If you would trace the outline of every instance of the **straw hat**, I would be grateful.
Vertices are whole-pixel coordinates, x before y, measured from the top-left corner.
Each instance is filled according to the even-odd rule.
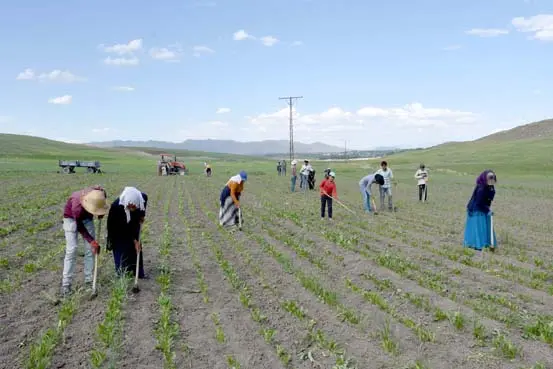
[[[107,204],[105,195],[102,190],[93,190],[81,197],[81,204],[86,211],[94,215],[101,216],[106,214],[109,208]]]

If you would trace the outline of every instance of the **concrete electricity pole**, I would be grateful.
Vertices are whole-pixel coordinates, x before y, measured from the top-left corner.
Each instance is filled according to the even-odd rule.
[[[290,96],[288,97],[280,97],[279,100],[287,100],[290,110],[289,122],[290,138],[290,145],[289,149],[290,153],[290,163],[294,158],[294,143],[293,122],[293,101],[299,99],[303,98],[303,96],[299,96],[293,97],[294,96]]]

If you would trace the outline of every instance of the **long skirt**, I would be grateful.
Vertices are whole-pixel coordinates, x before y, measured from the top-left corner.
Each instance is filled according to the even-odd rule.
[[[219,223],[221,226],[228,227],[238,224],[238,208],[236,207],[230,194],[230,189],[227,185],[221,192],[220,201],[221,205],[219,213]],[[237,195],[238,199],[241,195]]]
[[[472,248],[479,251],[483,249],[491,246],[491,219],[490,215],[480,212],[467,212],[467,216],[464,237],[464,247]],[[497,248],[497,239],[494,230],[493,241],[493,246]]]
[[[119,244],[114,246],[113,252],[115,267],[117,274],[120,275],[123,273],[128,273],[134,276],[136,272],[136,263],[137,255],[136,250],[132,241]],[[139,278],[144,278],[143,255],[142,251],[140,252],[139,271]]]

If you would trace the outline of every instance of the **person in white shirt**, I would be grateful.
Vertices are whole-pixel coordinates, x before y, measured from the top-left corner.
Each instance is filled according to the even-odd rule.
[[[300,188],[303,189],[307,190],[308,186],[308,177],[310,173],[313,169],[308,160],[304,160],[304,163],[300,171]]]
[[[414,177],[417,179],[418,188],[419,192],[419,201],[423,201],[423,194],[424,196],[424,201],[428,200],[427,199],[427,190],[428,172],[425,168],[425,164],[421,164]]]
[[[374,174],[380,174],[384,179],[384,184],[379,186],[380,194],[380,206],[382,211],[385,208],[384,203],[386,195],[388,195],[388,207],[391,212],[393,210],[392,191],[392,186],[393,174],[392,170],[388,166],[387,161],[381,161],[381,168]]]

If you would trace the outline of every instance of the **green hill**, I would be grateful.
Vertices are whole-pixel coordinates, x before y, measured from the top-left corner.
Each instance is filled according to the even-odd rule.
[[[431,148],[411,151],[390,156],[389,160],[396,165],[416,167],[421,162],[434,169],[447,170],[464,173],[474,173],[489,168],[510,175],[518,176],[523,175],[540,175],[553,172],[553,120],[546,120],[529,124],[487,136],[474,141],[441,144]]]

